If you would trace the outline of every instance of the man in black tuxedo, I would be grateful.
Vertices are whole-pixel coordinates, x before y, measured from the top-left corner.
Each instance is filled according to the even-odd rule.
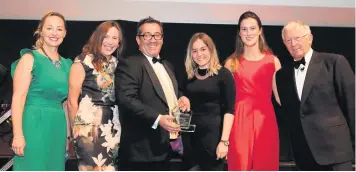
[[[353,151],[352,146],[355,130],[355,76],[347,60],[341,55],[317,52],[311,48],[313,38],[309,26],[299,21],[293,21],[284,26],[282,32],[282,36],[284,43],[294,60],[294,67],[290,66],[286,66],[277,72],[276,77],[277,86],[282,108],[284,113],[288,118],[292,150],[297,167],[301,170],[309,171],[320,170],[341,170],[343,171],[352,170]]]
[[[12,78],[11,78],[9,70],[7,70],[7,68],[0,64],[0,112],[2,108],[3,109],[6,109],[10,106],[12,97]]]
[[[120,148],[119,151],[119,170],[137,171],[146,170],[154,171],[159,170],[169,170],[168,160],[171,149],[169,132],[178,132],[181,128],[176,124],[172,123],[174,117],[169,114],[170,110],[174,109],[179,106],[183,110],[189,110],[189,100],[183,96],[178,100],[178,86],[172,65],[165,60],[159,55],[163,42],[163,28],[160,22],[150,17],[139,20],[136,40],[142,53],[139,55],[120,60],[115,75],[116,93],[120,114],[120,120],[122,128]]]

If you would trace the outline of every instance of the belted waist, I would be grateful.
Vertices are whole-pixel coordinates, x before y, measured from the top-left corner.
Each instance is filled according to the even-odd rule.
[[[115,104],[96,104],[94,103],[95,106],[103,108],[110,108],[115,107]]]
[[[63,109],[62,103],[60,102],[50,102],[52,101],[44,102],[38,102],[30,101],[32,102],[27,102],[26,101],[25,106],[36,106],[40,108],[41,107],[46,107],[50,108]]]
[[[239,94],[236,98],[236,102],[241,101],[249,100],[252,101],[263,102],[267,102],[271,101],[271,97],[263,96],[256,96],[258,95],[248,96],[249,95],[239,96]]]

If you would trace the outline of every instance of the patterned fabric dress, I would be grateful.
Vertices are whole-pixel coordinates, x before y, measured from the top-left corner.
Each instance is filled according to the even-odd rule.
[[[75,63],[80,63],[83,65],[85,72],[85,78],[82,87],[79,104],[79,108],[74,121],[73,134],[75,148],[78,161],[78,166],[79,170],[89,171],[94,170],[116,170],[117,161],[115,162],[118,155],[119,142],[120,142],[121,127],[119,122],[118,111],[115,105],[114,78],[114,74],[117,64],[117,59],[113,57],[109,62],[102,65],[102,71],[97,71],[92,64],[92,57],[87,54],[82,61],[80,57],[75,58]]]

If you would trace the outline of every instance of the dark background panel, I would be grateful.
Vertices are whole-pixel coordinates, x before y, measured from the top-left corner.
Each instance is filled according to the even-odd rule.
[[[210,35],[216,44],[219,55],[222,61],[234,51],[234,45],[236,33],[236,25],[208,24],[188,24],[164,23],[164,43],[161,55],[170,61],[174,63],[179,67],[183,66],[187,45],[191,36],[197,32],[204,32]],[[10,63],[19,58],[19,50],[26,47],[31,48],[35,39],[33,35],[39,21],[31,20],[0,20],[0,63],[9,68]],[[316,51],[320,51],[343,54],[348,60],[354,70],[355,61],[355,28],[335,27],[311,27],[312,33],[314,37],[313,47]],[[60,54],[65,57],[73,58],[81,52],[81,48],[85,44],[96,27],[101,22],[97,21],[67,21],[67,35],[64,41],[60,47]],[[280,59],[282,65],[292,61],[285,47],[281,38],[281,31],[283,26],[264,26],[264,32],[267,42],[274,52]],[[119,21],[123,29],[124,35],[126,42],[125,55],[129,55],[138,53],[138,49],[135,38],[137,22]]]
[[[190,38],[195,32],[204,32],[211,36],[216,45],[221,62],[224,61],[234,50],[236,31],[236,25],[206,24],[188,24],[164,23],[164,44],[160,55],[174,64],[177,71],[178,78],[184,77],[184,61],[186,53],[186,48]],[[22,48],[31,48],[34,43],[34,39],[33,34],[37,27],[38,21],[32,20],[0,20],[0,63],[9,69],[11,63],[19,58],[19,53]],[[355,28],[321,27],[311,27],[312,33],[314,37],[313,46],[313,50],[341,54],[345,56],[354,71],[355,65]],[[83,46],[87,41],[92,33],[100,22],[96,21],[67,21],[67,35],[59,50],[62,56],[67,57],[72,59],[80,53]],[[276,56],[280,59],[282,66],[290,64],[292,60],[281,39],[281,31],[283,26],[264,26],[264,32],[267,42]],[[135,38],[137,22],[119,21],[123,29],[126,45],[124,56],[139,53]],[[275,106],[276,113],[280,131],[281,149],[281,161],[291,160],[289,144],[287,137],[285,117],[280,111],[279,107]],[[11,80],[0,84],[7,85],[8,90],[0,90],[7,93],[11,92]],[[0,150],[0,155],[4,152]]]

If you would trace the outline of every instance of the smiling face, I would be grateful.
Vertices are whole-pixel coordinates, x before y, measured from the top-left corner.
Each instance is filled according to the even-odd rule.
[[[199,68],[204,69],[208,68],[211,57],[211,55],[210,51],[208,47],[201,39],[197,39],[193,44],[192,47],[191,54],[195,63],[198,64]]]
[[[312,40],[313,38],[311,32],[306,29],[296,24],[297,25],[291,25],[286,27],[283,32],[283,39],[284,43],[292,57],[297,61],[298,61],[304,57],[310,49],[312,44]]]
[[[119,31],[116,27],[111,27],[106,34],[102,42],[101,49],[101,53],[105,56],[111,56],[113,53],[118,47],[120,42],[120,38]]]
[[[50,16],[46,18],[41,31],[40,30],[41,39],[43,40],[43,44],[50,47],[57,47],[62,43],[64,38],[66,34],[66,31],[64,22],[60,17],[56,16]]]
[[[161,48],[163,44],[163,36],[162,30],[160,25],[156,23],[146,23],[140,26],[141,30],[141,35],[136,36],[136,39],[137,43],[139,46],[140,51],[145,54],[152,57],[156,57],[159,55]]]
[[[245,46],[251,46],[258,45],[259,38],[262,32],[262,31],[258,25],[257,21],[255,19],[251,18],[247,18],[243,20],[242,21],[240,25],[240,30],[239,34]]]

